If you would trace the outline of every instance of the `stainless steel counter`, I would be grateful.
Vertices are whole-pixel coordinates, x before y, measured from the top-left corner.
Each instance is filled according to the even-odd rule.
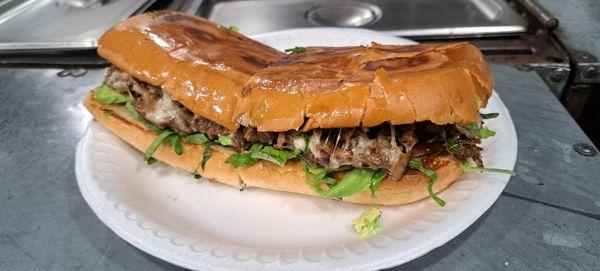
[[[600,59],[600,31],[598,30],[600,19],[600,5],[597,1],[591,0],[567,0],[563,1],[545,0],[538,0],[538,2],[546,8],[550,12],[559,19],[560,24],[555,33],[568,49],[581,52],[585,52],[594,56]]]
[[[373,0],[367,1],[355,0],[333,1],[307,0],[292,0],[280,1],[276,0],[246,1],[242,0],[236,1],[206,0],[201,7],[199,14],[223,25],[234,25],[240,28],[241,33],[250,35],[294,28],[316,27],[320,26],[331,27],[361,27],[399,36],[409,37],[470,36],[503,35],[516,35],[526,32],[526,22],[515,12],[509,8],[506,2],[499,0],[448,0],[444,1],[428,0],[413,1],[409,0]]]
[[[81,100],[88,91],[102,81],[102,70],[91,70],[82,77],[57,77],[58,69],[0,68],[0,137],[3,141],[0,155],[0,270],[178,270],[178,268],[155,258],[129,245],[114,234],[98,220],[83,200],[77,188],[73,166],[76,145],[82,134],[89,115],[81,105]],[[546,269],[550,270],[561,269],[589,270],[600,267],[600,154],[593,157],[582,156],[573,150],[572,143],[591,143],[535,73],[523,72],[509,66],[493,66],[499,94],[509,108],[516,126],[519,143],[519,152],[516,169],[518,176],[512,178],[505,191],[493,207],[468,229],[452,241],[424,256],[396,269],[401,270],[427,269],[431,270]]]

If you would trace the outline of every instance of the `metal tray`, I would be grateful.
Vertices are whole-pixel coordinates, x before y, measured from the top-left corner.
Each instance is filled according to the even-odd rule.
[[[96,48],[99,38],[106,30],[117,22],[145,9],[155,0],[55,0],[0,0],[0,53],[15,53],[49,51],[79,50]]]
[[[361,27],[376,30],[395,35],[409,37],[431,37],[442,36],[446,37],[487,36],[512,35],[524,33],[527,26],[526,22],[502,0],[372,0],[368,1],[354,0],[337,1],[297,0],[289,0],[223,1],[211,0],[204,2],[198,14],[224,25],[236,25],[244,34],[255,34],[291,28],[313,27],[320,26]]]

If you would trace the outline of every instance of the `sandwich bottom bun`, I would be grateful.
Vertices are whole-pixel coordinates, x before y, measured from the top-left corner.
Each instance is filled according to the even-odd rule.
[[[224,162],[234,151],[213,144],[211,157],[207,162],[204,170],[198,168],[198,174],[211,181],[245,189],[254,187],[309,195],[318,196],[306,181],[306,175],[303,165],[298,159],[290,160],[283,167],[261,159],[257,163],[237,169],[232,165]],[[408,170],[400,180],[396,180],[388,176],[382,183],[376,192],[376,197],[372,198],[369,188],[342,200],[346,202],[375,205],[400,205],[414,202],[429,197],[427,189],[430,179],[426,176],[414,170]],[[149,130],[140,122],[131,117],[124,106],[101,104],[93,98],[92,92],[85,99],[84,104],[100,124],[143,153],[152,143],[158,134]],[[194,172],[202,160],[204,149],[204,145],[194,145],[183,141],[183,155],[178,155],[174,152],[172,147],[164,143],[154,152],[153,157],[161,161],[190,172]],[[438,176],[433,186],[433,192],[438,193],[454,182],[463,173],[459,162],[450,155],[441,155],[428,163],[428,167],[432,167]]]

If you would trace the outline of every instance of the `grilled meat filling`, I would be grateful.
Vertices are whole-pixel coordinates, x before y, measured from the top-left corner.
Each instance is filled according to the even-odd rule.
[[[393,177],[400,178],[404,172],[411,157],[433,155],[443,152],[451,152],[459,161],[471,158],[481,166],[480,148],[476,146],[481,140],[452,125],[438,125],[428,122],[394,126],[386,124],[368,128],[361,127],[353,128],[316,129],[307,134],[303,134],[297,131],[279,132],[259,132],[253,127],[241,127],[236,131],[231,131],[212,121],[195,114],[163,93],[160,88],[138,81],[125,72],[110,66],[106,71],[105,81],[108,86],[120,92],[131,95],[134,107],[147,120],[163,129],[167,128],[181,134],[204,133],[211,139],[216,139],[219,134],[232,136],[235,150],[242,151],[254,142],[286,149],[299,149],[303,151],[303,158],[310,165],[316,167],[336,168],[343,165],[351,165],[357,168],[367,167],[384,171]],[[447,138],[458,144],[451,149],[447,143]]]
[[[113,67],[106,69],[105,79],[105,83],[110,87],[120,92],[130,94],[133,98],[133,104],[136,109],[144,118],[163,129],[169,128],[181,134],[203,133],[212,139],[217,138],[218,134],[223,134],[227,135],[231,133],[228,129],[205,118],[197,116],[179,103],[174,101],[164,94],[161,89],[138,81],[125,72]]]
[[[309,152],[304,152],[303,156],[307,162],[313,166],[332,168],[336,168],[342,165],[351,165],[358,168],[366,167],[377,169],[383,169],[389,174],[393,176],[402,176],[407,164],[411,157],[411,150],[417,142],[417,137],[413,130],[412,126],[404,126],[392,127],[387,125],[384,125],[368,129],[364,128],[320,129],[313,130],[309,142],[308,148]]]

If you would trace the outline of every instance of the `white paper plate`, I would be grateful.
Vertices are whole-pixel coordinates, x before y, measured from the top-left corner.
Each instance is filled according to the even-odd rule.
[[[166,261],[191,269],[214,270],[236,269],[241,270],[357,270],[386,268],[410,261],[445,243],[463,231],[485,212],[498,197],[508,181],[509,176],[493,174],[465,174],[454,184],[439,195],[448,203],[442,208],[429,199],[405,206],[382,208],[381,229],[378,235],[367,239],[359,239],[352,230],[351,221],[367,207],[332,200],[257,189],[248,189],[242,192],[230,187],[196,180],[189,174],[161,163],[150,166],[145,165],[141,154],[96,123],[92,121],[77,148],[76,171],[79,187],[85,199],[100,219],[118,235],[135,246]],[[317,45],[338,46],[364,44],[374,41],[387,44],[407,44],[412,42],[371,31],[327,28],[329,29],[299,29],[260,35],[254,38],[281,50],[299,45]],[[483,159],[487,166],[508,169],[514,168],[517,151],[517,138],[509,113],[498,96],[494,93],[485,112],[500,112],[500,117],[486,122],[489,127],[497,132],[496,136],[483,142]]]

